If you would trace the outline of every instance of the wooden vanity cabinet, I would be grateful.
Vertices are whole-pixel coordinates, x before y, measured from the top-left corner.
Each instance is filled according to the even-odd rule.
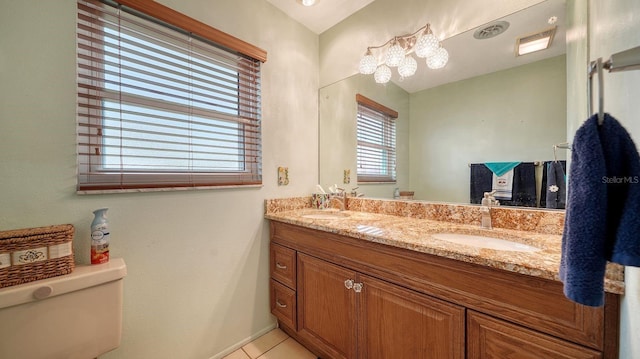
[[[295,264],[294,284],[288,286],[277,280],[275,271],[284,269],[272,265],[272,292],[281,285],[290,290],[292,304],[280,309],[272,296],[272,310],[284,331],[323,358],[375,359],[380,358],[470,358],[517,358],[546,359],[593,358],[614,359],[618,357],[619,295],[606,293],[604,307],[596,308],[579,305],[565,298],[559,282],[413,251],[284,223],[271,221],[272,264],[275,255],[295,258]],[[283,310],[295,306],[295,313]]]
[[[464,328],[465,312],[464,308],[369,276],[358,274],[357,279],[358,283],[362,283],[362,291],[357,296],[358,318],[358,358],[365,359],[410,358],[459,359],[464,358],[465,333]]]
[[[305,338],[311,338],[332,358],[359,358],[364,359],[403,358],[464,359],[464,308],[456,306],[345,268],[305,254],[298,254],[298,333]]]
[[[302,336],[316,341],[323,351],[333,358],[356,358],[356,292],[352,289],[348,289],[344,282],[353,284],[356,277],[356,272],[301,253],[298,256],[298,318],[299,322],[298,333]]]
[[[272,314],[276,316],[281,323],[291,328],[295,329],[297,325],[297,307],[296,284],[296,251],[292,249],[274,243],[270,243],[270,302]]]
[[[467,345],[467,359],[499,358],[540,359],[598,359],[603,357],[600,352],[561,340],[557,338],[518,326],[477,312],[469,311],[467,317],[467,334],[469,338]]]

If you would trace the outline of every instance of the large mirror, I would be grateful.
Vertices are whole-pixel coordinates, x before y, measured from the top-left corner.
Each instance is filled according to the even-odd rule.
[[[493,38],[481,40],[474,39],[475,29],[448,38],[441,43],[449,52],[451,60],[443,70],[430,70],[423,63],[417,70],[423,77],[402,81],[395,78],[385,85],[376,84],[372,76],[357,74],[321,88],[319,92],[319,145],[320,183],[324,186],[336,184],[349,188],[357,187],[366,197],[392,198],[395,188],[414,192],[414,199],[444,202],[471,203],[471,165],[489,162],[513,162],[532,163],[536,171],[538,198],[541,190],[540,182],[544,161],[566,160],[567,151],[561,150],[554,153],[553,145],[567,141],[567,99],[564,21],[565,0],[548,0],[498,20],[510,22],[507,31]],[[358,184],[356,162],[356,94],[360,94],[398,112],[396,141],[397,153],[397,182],[386,184]],[[550,49],[516,57],[514,49],[517,38],[553,26],[546,23],[551,16],[557,17],[557,31]],[[345,169],[350,175],[345,184]]]

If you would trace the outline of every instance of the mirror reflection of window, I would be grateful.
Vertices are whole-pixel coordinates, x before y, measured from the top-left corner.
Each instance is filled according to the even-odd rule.
[[[396,182],[396,119],[399,113],[358,94],[356,100],[358,105],[357,116],[357,170],[358,182]]]

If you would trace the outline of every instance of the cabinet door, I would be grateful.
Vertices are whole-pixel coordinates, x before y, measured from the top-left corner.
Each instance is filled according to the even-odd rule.
[[[409,359],[460,359],[464,358],[465,335],[464,331],[465,309],[461,307],[361,274],[358,281],[362,283],[362,290],[357,297],[359,318],[358,357],[364,359],[389,358],[400,359],[404,358]]]
[[[506,358],[529,359],[594,359],[602,357],[600,353],[588,348],[583,347],[497,319],[477,312],[469,311],[467,321],[467,347],[469,359],[502,359]]]
[[[344,268],[298,252],[297,274],[298,312],[298,329],[300,334],[311,339],[332,358],[355,358],[356,344],[355,291],[344,286],[346,280],[355,280],[355,272]]]

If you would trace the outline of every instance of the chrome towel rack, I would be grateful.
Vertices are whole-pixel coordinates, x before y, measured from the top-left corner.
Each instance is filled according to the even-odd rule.
[[[560,149],[564,149],[571,150],[571,144],[566,142],[565,143],[561,143],[553,145],[554,157],[554,161],[557,162],[558,162],[557,150]]]
[[[588,97],[589,113],[593,113],[593,77],[596,73],[598,76],[598,124],[601,125],[604,119],[604,96],[603,73],[604,68],[610,72],[617,72],[640,69],[640,46],[611,55],[610,60],[605,61],[601,58],[591,62],[588,68],[589,83],[588,86]]]

